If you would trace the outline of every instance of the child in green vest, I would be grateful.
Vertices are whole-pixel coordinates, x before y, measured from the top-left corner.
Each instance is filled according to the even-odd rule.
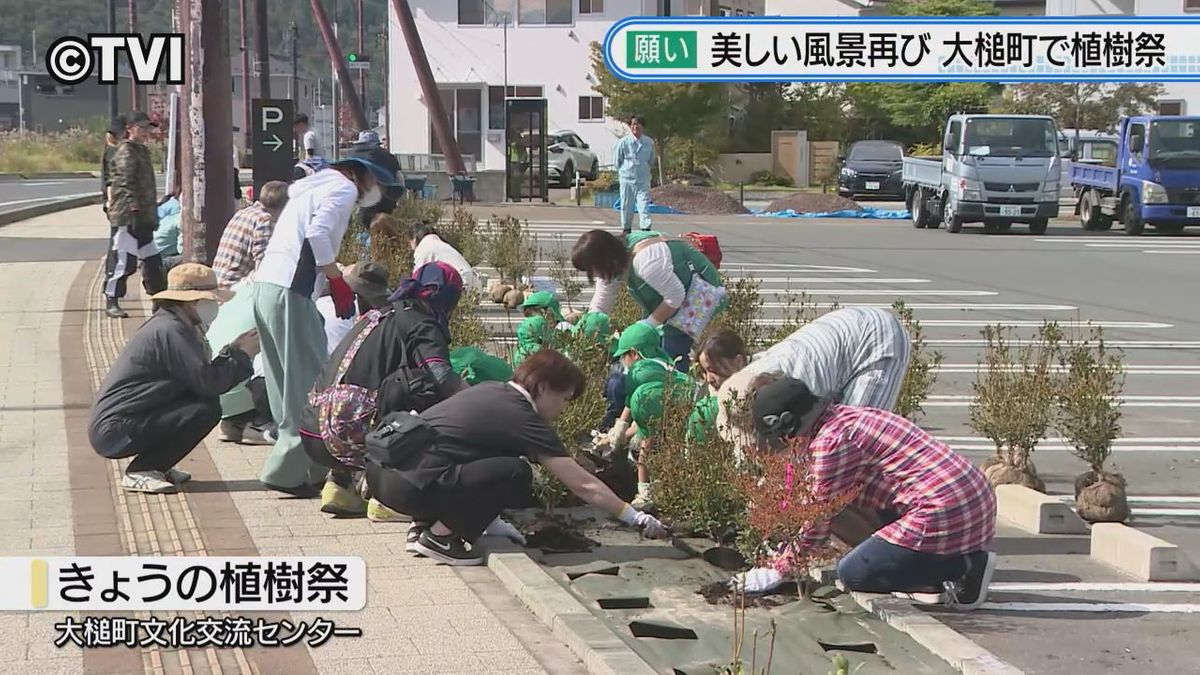
[[[491,355],[476,347],[461,347],[451,351],[450,358],[452,369],[468,384],[472,386],[481,382],[490,381],[507,382],[513,377],[513,370],[506,361],[498,357]]]
[[[513,356],[512,366],[517,368],[526,358],[552,343],[555,330],[565,322],[558,302],[553,292],[543,291],[531,294],[520,306],[526,317],[517,328],[517,346]]]

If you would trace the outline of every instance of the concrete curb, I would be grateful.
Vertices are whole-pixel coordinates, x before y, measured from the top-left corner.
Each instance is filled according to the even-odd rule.
[[[906,634],[919,644],[965,675],[1026,675],[1023,671],[1002,660],[973,641],[944,624],[934,616],[915,607],[912,602],[889,595],[849,592],[850,596],[862,607],[896,629]],[[836,572],[829,568],[811,568],[808,573],[809,577],[824,585],[836,584]]]
[[[1200,579],[1197,568],[1181,548],[1164,540],[1121,523],[1094,523],[1091,532],[1091,557],[1147,582],[1176,581],[1196,581]]]
[[[995,487],[997,502],[997,517],[1006,521],[1024,530],[1037,534],[1088,534],[1088,526],[1075,512],[1070,506],[1057,497],[1044,494],[1021,485],[1000,485]]]
[[[488,566],[509,592],[523,603],[559,640],[563,641],[593,675],[654,675],[656,671],[631,648],[607,625],[592,613],[524,552],[496,552],[488,555]]]
[[[0,212],[0,227],[17,222],[62,211],[93,205],[101,203],[101,198],[99,194],[67,198],[5,212]]]
[[[97,178],[98,174],[88,171],[66,171],[64,172],[44,172],[28,173],[22,174],[23,178],[27,180],[58,179],[91,178]]]
[[[12,173],[6,172],[4,173],[0,173],[0,183],[16,182],[24,180],[24,178],[21,174],[17,173]]]
[[[1025,675],[1023,671],[1003,661],[971,640],[950,628],[933,616],[916,608],[908,601],[885,595],[850,592],[856,602],[879,617],[893,627],[909,635],[915,641],[965,675]]]

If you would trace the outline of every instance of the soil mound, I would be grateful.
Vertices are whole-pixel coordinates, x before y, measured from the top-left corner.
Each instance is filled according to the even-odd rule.
[[[688,215],[721,215],[746,214],[750,211],[744,207],[733,197],[719,190],[713,188],[676,185],[667,185],[651,189],[651,199],[654,204],[670,207]]]
[[[766,212],[774,212],[791,210],[800,213],[824,213],[849,210],[854,211],[862,211],[863,207],[853,200],[831,194],[807,193],[797,193],[772,201],[766,208]]]

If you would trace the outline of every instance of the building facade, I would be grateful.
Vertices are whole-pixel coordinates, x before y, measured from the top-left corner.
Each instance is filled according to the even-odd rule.
[[[1046,0],[1046,16],[1158,16],[1195,15],[1200,14],[1200,0]],[[1171,83],[1164,83],[1165,91],[1158,103],[1158,115],[1200,115],[1200,83]]]
[[[626,127],[608,117],[604,100],[594,91],[591,42],[602,42],[611,24],[626,16],[716,16],[724,9],[745,9],[757,3],[745,0],[457,0],[409,0],[418,30],[462,155],[479,170],[505,169],[505,97],[547,98],[547,131],[572,130],[595,151],[602,167],[611,164],[612,147]],[[407,45],[393,11],[389,9],[389,149],[396,154],[441,156]],[[654,120],[648,120],[648,134],[654,135]]]
[[[785,16],[885,16],[889,14],[886,0],[765,0],[765,11],[766,15]],[[1047,8],[1051,0],[991,0],[1002,16],[1040,16],[1048,13]]]

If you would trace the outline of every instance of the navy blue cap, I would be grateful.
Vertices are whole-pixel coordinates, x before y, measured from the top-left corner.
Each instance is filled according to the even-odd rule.
[[[361,157],[349,157],[333,163],[332,166],[339,166],[351,163],[358,163],[370,170],[378,183],[382,186],[396,186],[400,184],[396,175],[390,171],[376,163]]]

